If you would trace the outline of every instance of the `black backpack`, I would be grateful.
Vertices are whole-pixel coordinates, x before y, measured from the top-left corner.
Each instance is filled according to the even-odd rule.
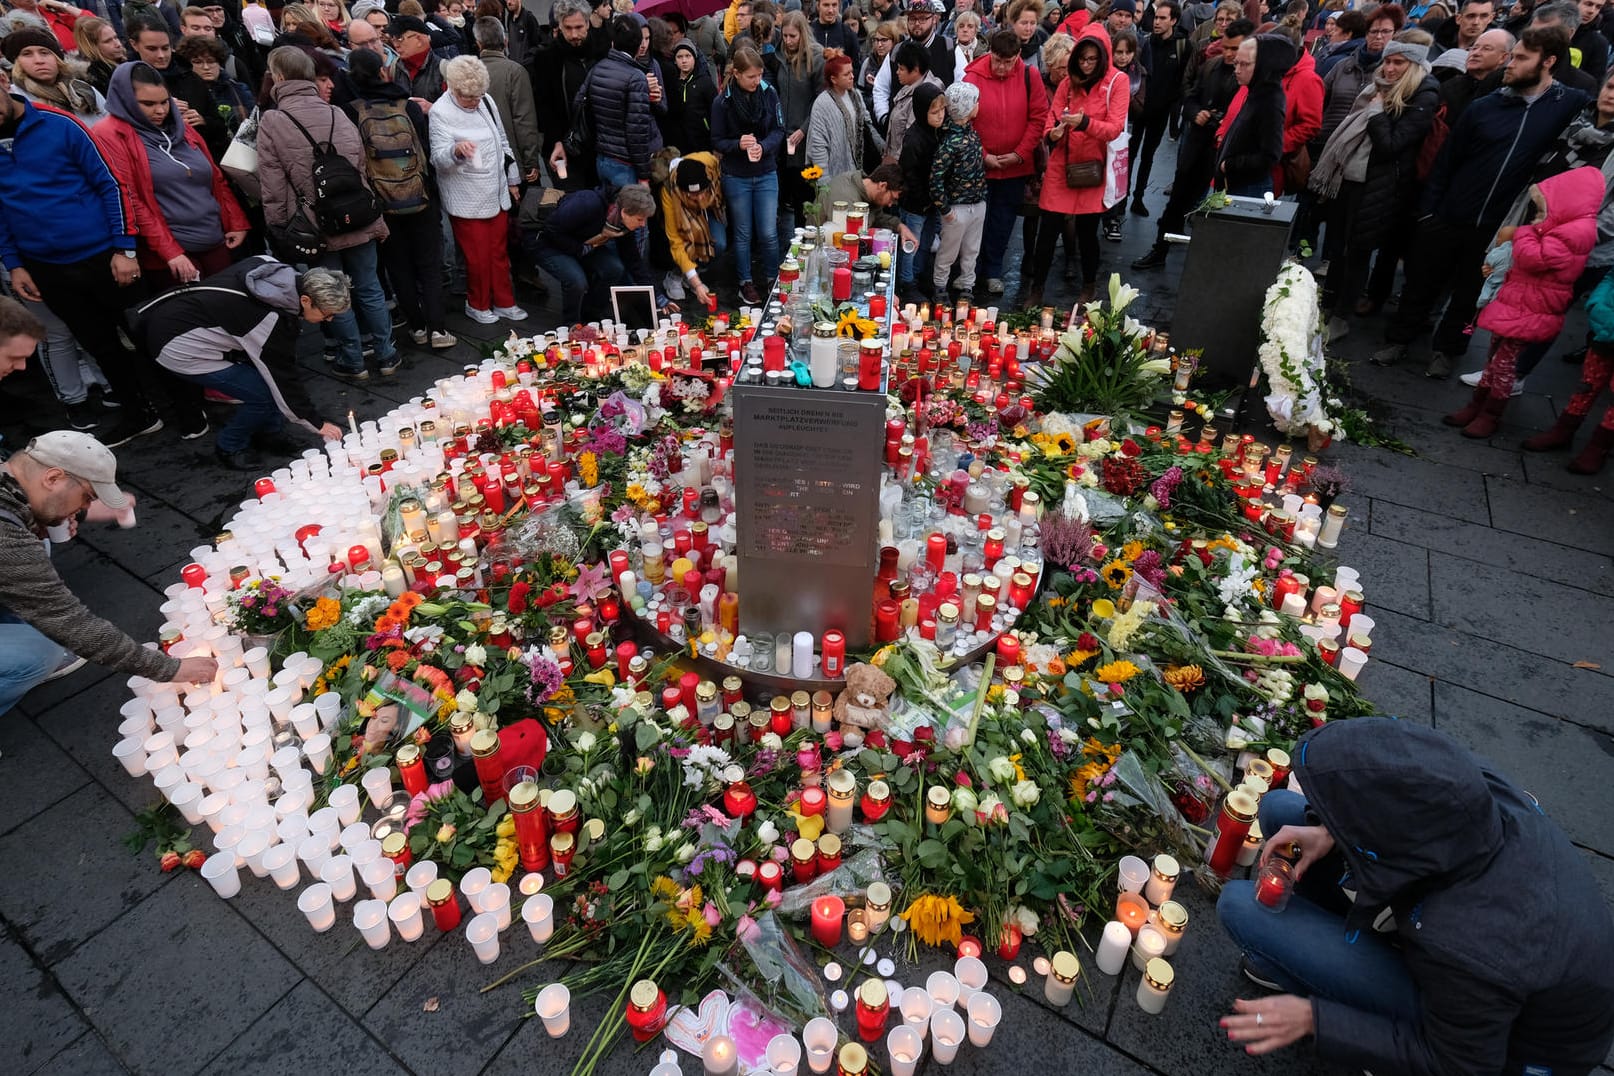
[[[306,138],[313,152],[311,176],[314,184],[311,208],[322,233],[326,235],[342,235],[365,228],[380,218],[383,208],[365,183],[359,170],[333,146],[337,111],[333,107],[331,139],[322,144],[315,141],[303,125],[287,112],[282,111]]]

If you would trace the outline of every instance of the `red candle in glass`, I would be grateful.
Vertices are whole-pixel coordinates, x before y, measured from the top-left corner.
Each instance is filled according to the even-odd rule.
[[[957,946],[957,954],[960,958],[965,957],[974,957],[979,958],[985,949],[980,940],[970,935],[962,935]]]
[[[606,636],[601,632],[594,632],[587,638],[587,655],[591,668],[600,669],[604,667],[608,658],[608,650]]]
[[[758,800],[749,783],[742,780],[730,784],[724,794],[724,807],[727,814],[734,818],[747,818],[757,810]]]
[[[370,559],[369,550],[364,545],[354,545],[347,551],[347,560],[354,572],[362,571],[367,567]]]
[[[503,780],[504,768],[501,757],[502,747],[498,734],[489,728],[477,732],[472,738],[471,744],[475,769],[484,797],[484,804],[489,807],[504,796]]]
[[[899,636],[900,606],[895,600],[887,598],[877,603],[875,609],[875,631],[876,641],[880,643],[894,642]]]
[[[850,268],[843,266],[838,266],[833,270],[832,299],[836,302],[843,302],[849,300],[851,295],[852,276]]]
[[[846,643],[844,633],[836,629],[829,629],[824,632],[822,643],[822,657],[821,666],[822,674],[827,678],[837,678],[844,675]]]
[[[631,990],[626,1008],[625,1021],[635,1041],[642,1043],[652,1041],[667,1025],[667,1001],[665,993],[653,981],[646,979],[635,983]]]
[[[994,532],[989,532],[984,544],[983,555],[985,568],[989,570],[1004,556],[1004,537],[999,534],[994,538]]]
[[[429,782],[422,752],[418,744],[406,743],[397,750],[395,760],[399,771],[401,784],[411,797],[421,794],[427,789]]]
[[[619,644],[616,648],[616,668],[618,679],[625,681],[629,676],[629,665],[631,661],[638,653],[636,644],[630,641]]]
[[[876,779],[870,782],[860,801],[860,808],[866,822],[871,823],[878,822],[889,812],[891,805],[891,797],[889,787],[885,781]]]
[[[195,563],[185,565],[181,572],[182,579],[187,585],[193,588],[202,588],[208,574],[202,565]]]
[[[1012,924],[1005,924],[1001,934],[997,953],[1000,958],[1010,962],[1016,958],[1022,945],[1023,935],[1018,925]]]
[[[890,1012],[890,1003],[887,989],[883,981],[870,978],[859,990],[855,1009],[859,1038],[866,1042],[876,1042],[884,1035]]]
[[[998,638],[996,645],[998,664],[1004,668],[1020,665],[1020,641],[1011,635],[1005,634]]]
[[[686,672],[680,677],[679,685],[682,704],[693,714],[697,712],[697,706],[696,691],[700,682],[700,674],[693,672]]]
[[[446,933],[455,930],[462,922],[462,914],[452,881],[445,878],[436,880],[427,887],[427,901],[436,926],[441,931]]]
[[[1231,872],[1257,814],[1258,802],[1252,795],[1238,790],[1228,794],[1223,803],[1219,819],[1219,830],[1217,840],[1208,859],[1208,865],[1219,875],[1225,877]]]
[[[783,889],[783,870],[778,863],[769,860],[759,865],[756,870],[755,877],[757,881],[764,889],[777,892]]]
[[[601,619],[608,625],[614,625],[621,617],[621,608],[619,600],[613,596],[607,596],[600,600],[599,608]]]
[[[800,814],[804,817],[809,817],[821,815],[825,812],[827,805],[827,796],[823,788],[804,788],[799,802]]]
[[[520,782],[508,795],[510,810],[514,822],[517,848],[522,868],[526,871],[540,871],[550,866],[549,841],[544,809],[538,803],[538,788],[534,782]]]
[[[271,478],[265,477],[255,481],[254,488],[256,495],[261,498],[276,491],[275,484]]]
[[[947,551],[947,540],[945,535],[933,533],[927,537],[926,552],[927,564],[932,571],[939,574],[944,570]]]
[[[827,948],[832,948],[840,943],[845,912],[845,904],[841,897],[833,896],[825,896],[813,900],[811,907],[811,932],[815,941]]]
[[[871,319],[876,320],[885,317],[887,311],[886,304],[886,297],[882,294],[874,294],[869,301],[869,313]]]

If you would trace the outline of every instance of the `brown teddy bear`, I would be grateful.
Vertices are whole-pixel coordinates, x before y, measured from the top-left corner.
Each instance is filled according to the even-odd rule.
[[[845,674],[846,687],[835,701],[834,717],[841,726],[849,725],[864,729],[886,729],[889,717],[889,700],[897,685],[893,679],[877,667],[864,663],[855,663],[847,667]]]

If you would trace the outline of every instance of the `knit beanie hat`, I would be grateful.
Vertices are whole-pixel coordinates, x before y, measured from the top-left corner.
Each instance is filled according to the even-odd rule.
[[[1430,69],[1427,46],[1393,40],[1383,48],[1383,56],[1405,55],[1411,64],[1421,67],[1427,73]]]
[[[0,43],[0,51],[7,61],[14,63],[22,50],[32,46],[44,47],[55,53],[59,59],[65,60],[65,53],[58,39],[50,30],[32,27],[24,27],[8,33]]]
[[[679,158],[674,169],[675,182],[679,190],[694,193],[708,189],[711,185],[711,177],[705,165],[700,161],[688,158]]]

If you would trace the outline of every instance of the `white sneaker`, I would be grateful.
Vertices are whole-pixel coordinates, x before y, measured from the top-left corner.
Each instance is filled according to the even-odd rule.
[[[429,340],[429,336],[427,331],[423,329],[411,330],[410,335],[414,343],[418,346],[427,346]]]
[[[458,338],[452,334],[445,331],[431,332],[429,340],[431,348],[441,350],[454,347],[458,342]]]
[[[1483,368],[1458,377],[1460,382],[1471,387],[1477,387],[1484,374]],[[1524,379],[1515,379],[1510,397],[1519,397],[1524,391],[1525,383]]]
[[[674,301],[682,301],[685,297],[685,291],[681,274],[674,270],[666,272],[663,283],[663,289],[668,298]]]
[[[528,320],[528,312],[518,306],[501,307],[495,306],[491,312],[498,318],[518,322]]]
[[[497,314],[489,310],[479,310],[473,307],[467,302],[464,309],[466,316],[481,324],[495,324],[499,319]]]

